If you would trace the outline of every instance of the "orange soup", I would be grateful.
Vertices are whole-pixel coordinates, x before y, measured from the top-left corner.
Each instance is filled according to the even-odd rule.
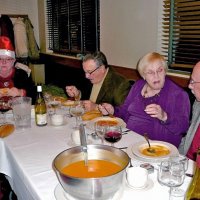
[[[149,152],[148,149],[149,147],[142,149],[141,152],[143,155],[154,157],[164,156],[169,154],[170,152],[170,151],[167,147],[159,145],[151,145],[151,148],[154,149],[154,152]]]
[[[114,174],[120,171],[122,168],[118,165],[114,163],[108,161],[102,160],[89,160],[88,162],[88,166],[85,166],[84,161],[82,160],[68,165],[62,169],[62,173],[63,173],[69,176],[80,178],[95,178],[107,176]]]
[[[102,126],[113,126],[118,125],[118,121],[114,119],[112,120],[100,120],[96,123]]]

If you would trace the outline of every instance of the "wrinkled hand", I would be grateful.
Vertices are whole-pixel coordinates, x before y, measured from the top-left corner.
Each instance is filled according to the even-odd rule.
[[[15,87],[11,88],[10,88],[7,94],[7,96],[13,96],[11,97],[19,96],[23,96],[23,91],[20,89],[18,89]]]
[[[109,114],[113,115],[114,113],[114,108],[111,104],[105,103],[101,104],[99,104],[98,107],[99,111],[104,115],[108,115]]]
[[[149,115],[154,118],[156,118],[162,121],[166,121],[167,119],[167,113],[159,106],[161,105],[154,104],[150,104],[148,105],[147,105],[144,111]]]
[[[82,101],[82,102],[86,112],[94,110],[97,108],[97,104],[96,104],[89,100],[86,100]]]
[[[66,88],[65,88],[68,95],[68,96],[73,97],[79,96],[80,92],[75,86],[66,86]]]

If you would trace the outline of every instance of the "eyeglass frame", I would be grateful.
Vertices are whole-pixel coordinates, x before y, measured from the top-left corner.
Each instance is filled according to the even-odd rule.
[[[90,72],[85,72],[85,74],[89,74],[91,76],[95,71],[99,69],[99,68],[103,65],[99,66]]]
[[[195,81],[192,79],[190,79],[189,82],[189,84],[194,85],[192,84],[200,83],[200,81]]]
[[[159,68],[155,71],[148,71],[144,72],[145,75],[150,76],[155,76],[155,74],[159,74],[159,75],[163,73],[165,71],[164,67],[161,67]]]
[[[7,62],[11,63],[12,62],[16,59],[10,58],[0,58],[0,63]]]

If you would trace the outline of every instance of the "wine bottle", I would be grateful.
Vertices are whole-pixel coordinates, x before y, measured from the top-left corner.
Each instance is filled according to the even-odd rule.
[[[35,121],[37,126],[43,126],[47,125],[47,110],[44,98],[42,92],[42,87],[43,86],[39,85],[37,87],[37,94],[35,106]]]
[[[186,196],[186,200],[200,200],[200,147],[199,147],[197,152],[196,163],[196,168],[194,176],[190,185],[187,191]]]

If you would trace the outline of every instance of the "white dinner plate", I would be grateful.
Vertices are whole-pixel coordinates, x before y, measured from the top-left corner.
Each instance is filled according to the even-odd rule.
[[[99,121],[101,120],[110,121],[111,121],[115,120],[119,123],[117,124],[123,128],[127,127],[126,126],[126,124],[122,119],[115,117],[110,117],[104,116],[102,117],[98,117],[92,120],[87,122],[86,125],[86,127],[92,130],[94,130],[94,124]]]
[[[133,144],[132,145],[128,147],[127,152],[131,158],[138,159],[143,161],[152,162],[159,162],[170,157],[170,156],[174,156],[179,154],[178,149],[173,145],[167,142],[162,141],[158,141],[150,140],[150,143],[153,145],[160,145],[165,147],[169,149],[170,153],[166,155],[162,156],[158,156],[154,157],[153,156],[149,156],[142,154],[140,150],[143,148],[149,147],[148,146],[147,142],[144,141]]]

